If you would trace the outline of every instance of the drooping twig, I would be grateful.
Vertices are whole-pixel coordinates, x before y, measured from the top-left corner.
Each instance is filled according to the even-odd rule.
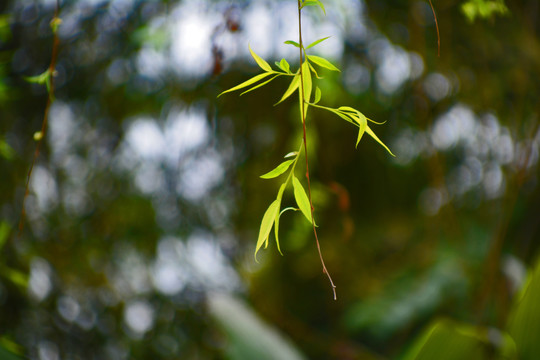
[[[43,119],[41,130],[38,137],[33,159],[28,172],[24,196],[23,198],[20,219],[18,227],[18,237],[21,237],[24,227],[24,222],[26,214],[25,206],[25,202],[29,194],[29,186],[34,166],[39,155],[41,146],[46,134],[47,128],[49,111],[52,103],[54,100],[54,78],[59,44],[59,40],[56,29],[59,20],[58,16],[60,7],[59,0],[57,0],[53,19],[51,23],[53,28],[53,42],[51,60],[48,68],[49,76],[48,96]]]
[[[438,57],[440,57],[440,38],[438,22],[434,7],[431,0],[429,0],[430,5],[432,10],[435,22],[437,34],[438,48]]]
[[[330,274],[327,269],[323,258],[317,233],[313,213],[314,209],[311,192],[309,170],[307,146],[306,127],[305,95],[304,88],[304,76],[302,68],[303,60],[304,62],[303,49],[301,19],[301,2],[298,0],[298,13],[299,35],[299,44],[300,66],[300,83],[301,89],[300,100],[301,104],[300,105],[303,128],[303,138],[306,166],[306,175],[308,186],[308,195],[310,203],[311,221],[316,242],[317,248],[323,271],[327,276],[332,288],[334,300],[337,300],[336,286],[334,284]]]

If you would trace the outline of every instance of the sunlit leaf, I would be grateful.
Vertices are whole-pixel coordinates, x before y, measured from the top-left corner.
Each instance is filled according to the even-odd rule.
[[[238,90],[244,88],[253,84],[259,81],[272,74],[271,72],[267,72],[265,73],[259,74],[242,83],[219,94],[218,97],[226,93]]]
[[[317,40],[313,42],[306,47],[306,50],[317,45],[318,44],[331,37],[329,36],[327,37],[325,37]]]
[[[296,151],[292,151],[294,152],[290,152],[283,157],[286,158],[297,156],[296,155],[299,153]]]
[[[311,97],[312,87],[312,80],[308,62],[306,60],[302,65],[302,70],[304,97],[305,102],[309,102]]]
[[[290,68],[290,66],[287,61],[283,58],[280,62],[279,64],[280,66],[285,72],[290,73],[291,73]]]
[[[316,104],[320,101],[321,97],[322,96],[321,91],[319,87],[316,87],[315,95],[314,104]]]
[[[323,79],[323,77],[318,75],[317,71],[316,70],[312,65],[312,64],[308,62],[309,64],[309,65],[311,72],[313,72],[314,73],[316,78],[319,79]]]
[[[307,55],[308,59],[314,63],[320,66],[333,71],[340,71],[339,69],[327,60],[324,58],[318,56],[312,55]]]
[[[308,221],[312,224],[311,207],[310,202],[308,197],[302,185],[298,179],[293,175],[293,180],[294,196],[297,203],[300,209]]]
[[[294,158],[293,160],[289,160],[285,161],[280,164],[275,168],[266,174],[259,176],[264,179],[269,179],[274,178],[284,173],[294,161]]]
[[[257,261],[256,255],[259,250],[267,241],[269,235],[274,223],[276,215],[279,211],[279,204],[278,200],[274,200],[270,205],[266,211],[263,217],[260,228],[259,233],[258,239],[254,256],[256,261]]]
[[[306,6],[319,6],[325,15],[326,15],[325,9],[324,6],[321,1],[317,0],[305,0],[300,7],[300,9],[301,9]]]
[[[271,72],[272,70],[270,66],[265,60],[260,57],[248,46],[250,52],[252,56],[259,66],[264,70],[268,72]]]
[[[297,42],[289,40],[288,40],[283,43],[287,44],[292,45],[298,48],[300,48],[300,46]]]
[[[286,99],[299,87],[300,83],[300,74],[296,74],[293,78],[288,88],[282,97],[275,105],[277,105]]]
[[[370,126],[366,126],[366,132],[375,140],[388,151],[391,155],[395,157],[395,156],[390,150],[376,135],[369,127]]]
[[[267,84],[273,80],[277,77],[281,75],[279,74],[276,75],[270,79],[267,80],[241,93],[240,96],[244,95],[245,94],[263,86]]]
[[[277,248],[280,254],[283,255],[280,248],[279,237],[279,221],[281,213],[279,210],[276,214],[274,222],[274,231],[276,242]],[[281,202],[284,190],[285,190],[287,183],[288,182],[286,182],[281,185],[279,190],[278,193],[276,201],[278,202],[277,208],[279,209],[281,206]]]

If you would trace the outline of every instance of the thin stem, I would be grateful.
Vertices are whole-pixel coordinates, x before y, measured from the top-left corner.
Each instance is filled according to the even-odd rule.
[[[46,134],[49,112],[51,105],[54,100],[54,80],[55,70],[58,52],[59,42],[57,31],[53,31],[53,42],[51,60],[49,67],[49,91],[46,105],[39,139],[38,139],[32,162],[28,172],[24,195],[23,199],[20,219],[18,229],[18,237],[21,237],[24,227],[24,222],[26,214],[25,206],[25,202],[29,194],[29,185],[34,166],[39,155],[41,146]],[[54,16],[52,21],[58,21],[58,16],[60,4],[59,3],[60,0],[57,0],[55,10]]]
[[[334,284],[330,274],[327,269],[323,258],[314,220],[314,208],[312,199],[310,182],[306,132],[306,109],[307,103],[305,102],[304,81],[304,76],[302,68],[304,58],[302,37],[301,14],[301,2],[298,0],[298,13],[299,35],[300,81],[300,104],[303,129],[303,140],[306,164],[306,175],[308,186],[308,195],[310,203],[311,216],[311,220],[317,248],[323,271],[327,276],[332,288],[334,300],[337,300],[336,286]]]
[[[429,0],[430,5],[432,10],[435,22],[437,34],[438,46],[438,57],[440,57],[440,38],[438,22],[434,7],[431,0]]]

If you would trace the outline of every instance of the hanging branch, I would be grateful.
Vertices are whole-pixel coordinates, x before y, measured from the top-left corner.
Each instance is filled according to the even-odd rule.
[[[34,134],[34,138],[37,142],[32,162],[29,169],[26,182],[18,230],[18,237],[21,237],[24,227],[24,221],[26,216],[25,203],[29,193],[29,186],[33,170],[41,149],[42,143],[45,137],[47,129],[49,111],[51,106],[54,101],[54,80],[59,44],[59,40],[57,32],[58,27],[61,23],[61,19],[58,17],[60,5],[58,0],[57,0],[55,8],[54,16],[50,24],[53,32],[53,40],[51,60],[48,68],[43,74],[25,79],[29,82],[47,85],[48,96],[41,128],[41,130]]]
[[[319,256],[323,271],[327,276],[332,288],[334,300],[337,300],[336,286],[334,284],[330,274],[327,269],[323,258],[313,215],[314,209],[312,198],[310,182],[307,145],[306,128],[306,105],[304,87],[304,76],[302,68],[303,60],[304,59],[303,52],[305,52],[303,45],[301,19],[301,2],[298,0],[298,15],[299,37],[299,52],[301,88],[300,94],[301,112],[303,131],[303,139],[306,168],[306,175],[308,186],[308,193],[310,209],[311,221]]]

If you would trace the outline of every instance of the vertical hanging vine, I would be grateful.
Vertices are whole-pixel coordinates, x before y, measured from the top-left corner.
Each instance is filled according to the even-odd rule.
[[[36,76],[26,78],[26,81],[43,85],[47,87],[48,96],[41,128],[42,129],[34,134],[34,140],[37,142],[32,162],[28,172],[19,224],[18,229],[19,229],[18,236],[20,237],[24,228],[24,222],[26,214],[25,205],[26,200],[29,194],[29,186],[34,166],[39,155],[43,140],[46,134],[48,121],[49,111],[51,106],[55,99],[54,94],[55,87],[54,80],[59,44],[59,40],[57,31],[62,21],[59,17],[60,0],[56,1],[54,16],[50,23],[53,35],[53,40],[51,60],[47,70],[41,74]]]
[[[319,87],[315,86],[314,97],[312,101],[313,85],[313,77],[320,79],[315,66],[326,70],[340,72],[338,68],[325,58],[314,55],[308,55],[307,51],[330,37],[325,37],[314,41],[305,47],[302,38],[302,9],[307,6],[317,6],[326,14],[323,3],[319,0],[297,0],[298,8],[298,41],[289,40],[284,42],[299,49],[299,66],[297,72],[292,72],[289,63],[284,58],[274,64],[279,70],[275,70],[249,47],[250,54],[263,72],[240,84],[222,92],[218,97],[229,92],[245,89],[240,96],[263,86],[280,76],[292,77],[289,85],[276,105],[284,101],[297,91],[299,95],[299,114],[302,125],[302,136],[301,143],[298,149],[285,155],[285,160],[272,170],[260,177],[264,179],[271,179],[276,178],[288,172],[286,179],[279,188],[276,198],[269,206],[263,215],[255,250],[255,258],[260,248],[268,246],[270,234],[273,228],[277,249],[281,253],[279,238],[279,221],[282,214],[289,210],[300,211],[312,226],[317,248],[323,271],[327,276],[333,291],[333,298],[337,299],[336,287],[324,261],[316,228],[311,190],[311,182],[309,172],[309,163],[307,153],[307,142],[306,131],[307,115],[309,107],[328,111],[347,121],[358,128],[357,145],[366,133],[382,146],[393,156],[392,152],[375,134],[369,126],[368,122],[380,124],[368,118],[355,108],[348,106],[343,106],[336,108],[324,106],[319,104],[322,99],[322,93]],[[302,183],[295,174],[295,169],[302,152],[304,153],[306,171],[307,193]],[[291,183],[294,197],[298,208],[288,207],[281,209],[282,196]]]

